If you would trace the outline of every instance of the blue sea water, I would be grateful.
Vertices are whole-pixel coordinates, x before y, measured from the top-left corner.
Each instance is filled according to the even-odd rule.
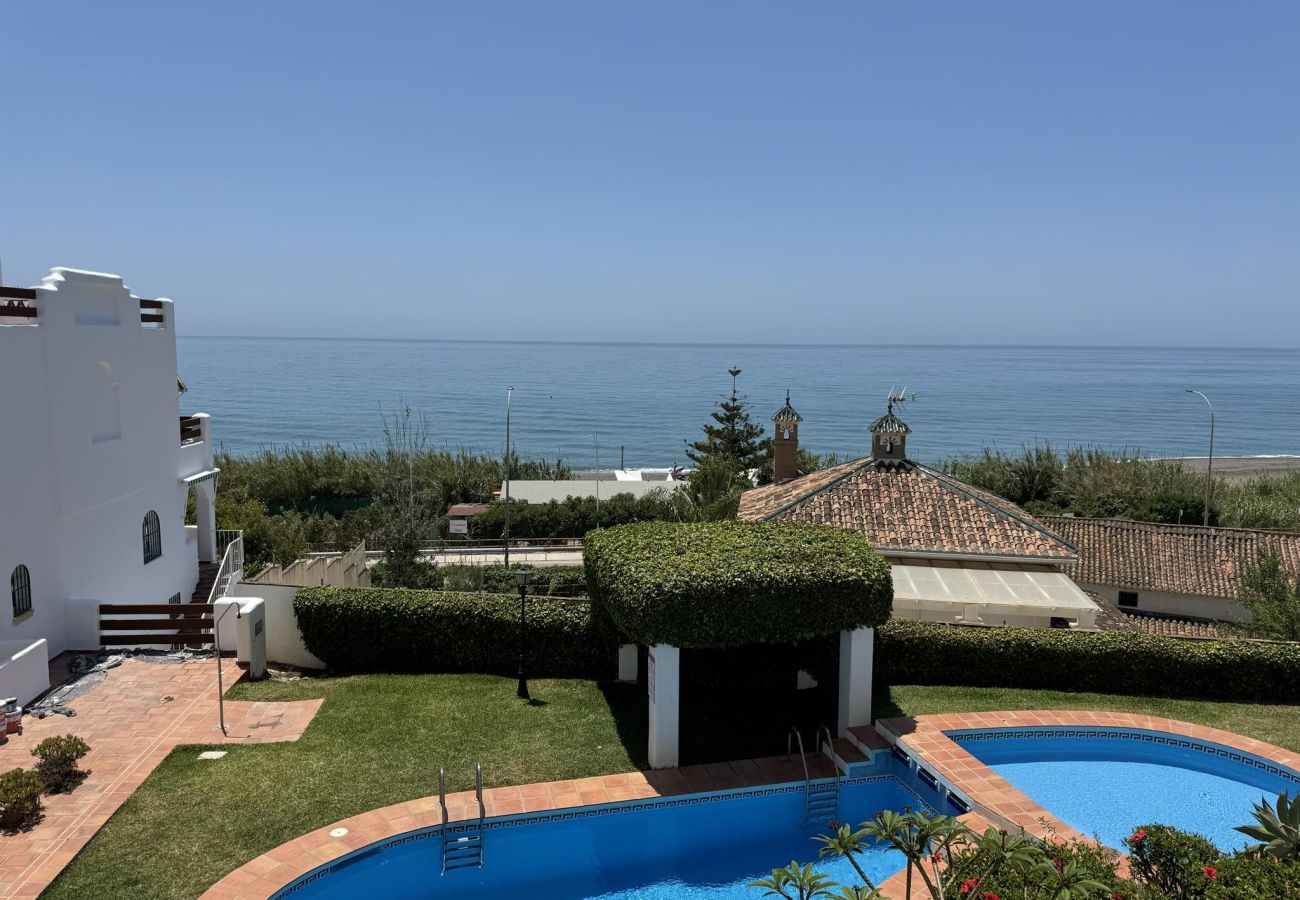
[[[1295,797],[1300,790],[1300,778],[1282,777],[1218,751],[1175,746],[1165,743],[1109,737],[1062,737],[1042,736],[1004,737],[964,741],[956,735],[962,746],[1041,806],[1086,836],[1096,836],[1106,845],[1122,850],[1123,840],[1141,826],[1158,823],[1201,834],[1226,851],[1240,848],[1252,842],[1234,828],[1254,821],[1251,807],[1263,797],[1271,802],[1283,791]]]
[[[1062,446],[1084,444],[1164,455],[1205,455],[1208,433],[1208,410],[1187,388],[1203,390],[1217,405],[1216,455],[1300,454],[1300,350],[1240,350],[1131,348],[586,344],[181,337],[178,348],[180,373],[190,388],[182,409],[213,413],[218,439],[233,453],[289,443],[369,446],[381,441],[382,416],[407,404],[428,419],[432,444],[499,454],[503,446],[506,387],[513,384],[512,442],[523,455],[562,459],[574,466],[604,465],[636,467],[684,463],[683,442],[696,439],[716,400],[730,390],[729,366],[741,367],[740,388],[766,426],[789,388],[793,404],[803,416],[801,445],[853,459],[869,452],[868,423],[883,412],[890,386],[920,394],[902,413],[914,431],[908,446],[912,458],[932,462],[990,445],[1014,451],[1040,440]]]
[[[783,792],[756,791],[742,796],[697,797],[670,805],[634,804],[586,815],[525,816],[514,824],[495,824],[485,831],[482,868],[467,868],[440,874],[440,842],[436,832],[364,853],[292,892],[293,900],[338,900],[373,895],[395,900],[430,900],[447,897],[469,900],[514,897],[548,900],[753,900],[764,893],[748,883],[791,861],[814,863],[819,871],[844,884],[860,883],[850,863],[843,858],[820,859],[812,835],[822,830],[804,825],[804,795],[801,784]],[[917,798],[892,777],[841,787],[841,815],[852,824],[870,818],[882,809],[917,806]],[[904,860],[899,852],[873,846],[855,859],[876,884],[903,868]]]

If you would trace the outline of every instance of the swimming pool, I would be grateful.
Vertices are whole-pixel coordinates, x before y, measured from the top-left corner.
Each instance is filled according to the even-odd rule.
[[[1203,834],[1223,850],[1232,850],[1251,842],[1233,828],[1253,821],[1251,805],[1265,795],[1271,800],[1285,790],[1294,796],[1300,789],[1300,774],[1262,758],[1217,744],[1168,733],[1135,729],[1070,727],[1047,728],[978,729],[945,732],[947,736],[1047,810],[1083,834],[1098,836],[1103,843],[1122,850],[1122,840],[1142,824],[1159,823]]]
[[[442,876],[439,828],[424,829],[385,840],[317,869],[273,895],[274,900],[338,900],[373,894],[389,900],[525,897],[535,900],[728,900],[758,896],[748,883],[793,860],[817,863],[817,868],[847,883],[859,883],[846,859],[817,861],[817,845],[809,837],[825,829],[804,826],[805,784],[794,783],[490,819],[484,833],[484,867],[453,870]],[[920,795],[891,774],[841,780],[840,819],[855,824],[884,809],[929,808]],[[857,860],[877,883],[903,867],[902,855],[880,848],[869,851]]]

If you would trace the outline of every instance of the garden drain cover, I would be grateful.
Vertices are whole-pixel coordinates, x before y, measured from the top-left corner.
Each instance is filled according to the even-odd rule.
[[[339,827],[332,829],[329,833],[330,836],[336,838],[340,838],[347,835],[350,831],[346,828]]]

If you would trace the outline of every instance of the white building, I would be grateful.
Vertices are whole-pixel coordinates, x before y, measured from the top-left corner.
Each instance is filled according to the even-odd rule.
[[[55,267],[35,289],[0,288],[0,422],[0,573],[7,579],[8,601],[0,610],[0,695],[22,695],[21,676],[11,664],[42,640],[48,658],[66,650],[92,650],[101,646],[97,608],[100,603],[161,603],[191,599],[200,578],[200,562],[216,562],[219,551],[214,512],[215,476],[209,416],[180,416],[173,302],[135,298],[118,276]],[[194,493],[198,525],[185,526],[187,497]]]

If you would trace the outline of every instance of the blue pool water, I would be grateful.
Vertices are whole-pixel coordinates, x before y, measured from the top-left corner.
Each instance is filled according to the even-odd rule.
[[[530,900],[741,900],[752,900],[762,894],[748,883],[793,860],[818,863],[818,868],[850,885],[859,883],[845,860],[817,861],[818,845],[809,838],[818,830],[804,827],[804,786],[796,784],[509,818],[490,822],[484,839],[484,866],[440,874],[440,840],[436,829],[413,833],[378,844],[312,874],[276,895],[277,900],[335,900],[370,895],[391,900],[416,900],[526,897]],[[841,789],[841,819],[857,824],[883,809],[922,806],[921,798],[890,775],[845,781]],[[902,856],[879,848],[858,858],[870,877],[880,881],[902,868]]]
[[[955,731],[949,736],[1044,808],[1079,831],[1116,848],[1141,824],[1161,823],[1202,834],[1226,851],[1251,843],[1233,827],[1252,822],[1252,804],[1264,796],[1272,800],[1284,790],[1294,796],[1300,789],[1300,774],[1281,769],[1268,761],[1216,745],[1137,730],[1042,729]]]

